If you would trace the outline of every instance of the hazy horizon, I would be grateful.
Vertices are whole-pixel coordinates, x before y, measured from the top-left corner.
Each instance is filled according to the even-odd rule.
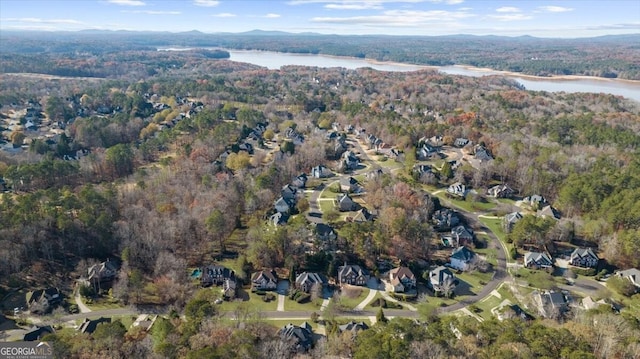
[[[234,1],[196,0],[185,1],[131,0],[59,1],[3,0],[0,4],[0,30],[57,31],[106,30],[185,32],[198,31],[209,34],[222,33],[241,33],[255,30],[300,33],[309,32],[330,35],[394,35],[421,36],[472,35],[481,36],[490,35],[516,37],[525,35],[544,38],[577,38],[610,35],[627,35],[640,33],[640,1],[629,0],[607,1],[556,1],[388,0],[338,0]]]

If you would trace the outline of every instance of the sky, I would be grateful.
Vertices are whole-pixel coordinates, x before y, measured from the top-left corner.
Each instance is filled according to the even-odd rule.
[[[57,30],[74,31],[88,29],[181,32],[195,30],[207,33],[248,31],[258,29],[267,31],[310,32],[333,34],[423,35],[428,36],[457,34],[553,37],[565,38],[640,33],[640,0],[520,0],[502,1],[480,0],[233,0],[226,1],[200,0],[47,0],[0,0],[0,30]]]

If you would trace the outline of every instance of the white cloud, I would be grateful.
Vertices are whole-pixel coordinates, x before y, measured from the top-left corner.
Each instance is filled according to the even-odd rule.
[[[212,15],[213,17],[224,18],[229,18],[238,16],[236,14],[228,13],[218,13],[220,14],[216,14]]]
[[[359,5],[364,7],[369,6],[381,6],[385,3],[418,3],[426,1],[424,0],[292,0],[287,2],[288,5],[294,5],[317,4],[333,4],[338,6],[345,5]],[[443,0],[427,0],[430,1],[434,1],[439,2]],[[457,1],[462,2],[461,0],[448,0],[451,1]],[[372,7],[368,7],[368,9]]]
[[[500,21],[518,21],[529,20],[533,18],[532,16],[519,13],[507,13],[509,14],[495,15],[490,15],[487,17]]]
[[[276,18],[280,18],[281,16],[280,14],[270,13],[269,13],[264,16],[266,18],[272,18],[270,19]]]
[[[179,11],[165,11],[145,10],[123,10],[120,12],[127,13],[138,14],[159,15],[179,15],[182,13]]]
[[[542,6],[537,8],[540,10],[546,12],[558,13],[565,12],[569,12],[575,10],[572,8],[570,8],[558,6]]]
[[[193,5],[197,6],[206,7],[215,7],[219,5],[220,3],[219,1],[211,0],[193,0]]]
[[[380,15],[343,17],[316,17],[311,19],[312,22],[321,23],[360,25],[383,26],[390,26],[407,27],[421,25],[449,23],[448,24],[453,26],[456,21],[477,16],[477,15],[464,11],[453,11],[435,10],[427,11],[405,10],[389,10],[384,12]]]
[[[107,2],[113,4],[117,5],[130,6],[145,6],[146,4],[145,2],[138,0],[107,0]]]
[[[346,2],[342,3],[330,3],[323,6],[328,9],[337,10],[356,10],[379,9],[383,9],[382,3],[377,2]]]
[[[496,8],[496,12],[505,13],[515,13],[520,12],[522,11],[518,8],[514,7],[501,7],[497,9]]]
[[[459,4],[464,2],[464,0],[446,0],[445,2],[450,5],[454,5]]]
[[[31,18],[6,18],[0,20],[3,22],[26,23],[35,24],[33,23],[42,24],[69,24],[80,25],[84,23],[82,22],[71,19],[53,19]]]

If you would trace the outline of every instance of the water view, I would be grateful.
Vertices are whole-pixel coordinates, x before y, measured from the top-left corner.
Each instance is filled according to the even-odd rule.
[[[327,67],[343,67],[349,69],[368,67],[382,71],[415,71],[426,68],[436,68],[440,71],[452,75],[477,76],[500,75],[514,79],[528,90],[556,92],[578,92],[609,93],[640,101],[640,82],[633,82],[621,80],[592,78],[550,79],[542,77],[537,78],[528,76],[527,77],[507,74],[499,71],[486,70],[460,66],[431,67],[407,64],[377,62],[365,59],[333,57],[321,55],[284,53],[246,50],[228,50],[231,56],[230,60],[250,63],[276,70],[287,65],[293,65]]]

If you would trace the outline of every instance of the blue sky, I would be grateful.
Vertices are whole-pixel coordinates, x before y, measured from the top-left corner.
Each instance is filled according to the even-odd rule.
[[[333,34],[441,35],[462,34],[519,36],[528,35],[543,37],[586,37],[613,34],[640,33],[640,0],[596,0],[549,1],[517,0],[505,1],[471,0],[239,0],[225,1],[201,0],[69,0],[65,1],[47,0],[0,0],[0,30],[72,30],[93,29],[170,31],[175,32],[197,30],[208,33],[249,31],[254,29]]]

